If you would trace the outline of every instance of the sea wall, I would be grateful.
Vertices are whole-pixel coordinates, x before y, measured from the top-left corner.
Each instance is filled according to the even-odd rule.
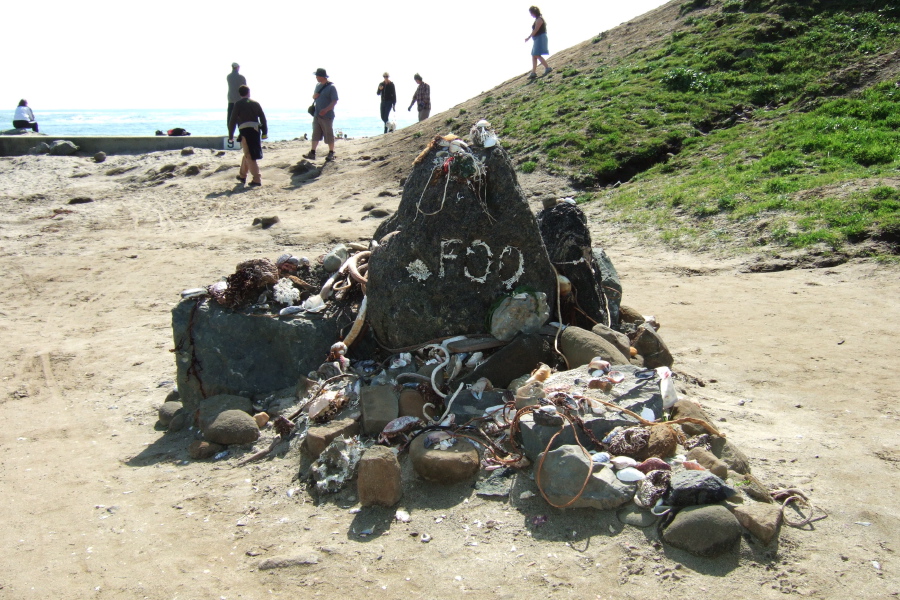
[[[36,135],[0,135],[0,156],[16,156],[27,155],[29,150],[41,142],[49,144],[57,140],[67,140],[78,146],[80,152],[91,154],[102,151],[108,155],[123,154],[140,154],[158,151],[175,150],[190,146],[195,148],[216,149],[224,149],[227,138],[223,136],[77,136],[73,137]]]

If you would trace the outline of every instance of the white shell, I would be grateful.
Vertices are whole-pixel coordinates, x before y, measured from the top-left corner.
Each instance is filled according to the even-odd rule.
[[[588,366],[589,371],[600,370],[605,372],[610,370],[611,364],[607,361],[598,356],[593,358],[590,362]]]
[[[623,469],[633,467],[639,463],[635,459],[625,456],[617,456],[610,459],[610,461],[616,469]]]
[[[192,289],[187,289],[181,292],[181,296],[183,299],[194,298],[204,296],[208,294],[207,288],[190,288]]]
[[[486,149],[494,146],[497,144],[498,140],[495,134],[491,133],[486,133],[488,134],[483,135],[483,145]]]
[[[655,421],[656,417],[654,411],[648,407],[644,407],[641,412],[641,417],[648,421]]]
[[[625,482],[634,482],[639,481],[645,479],[645,474],[632,467],[630,467],[617,471],[616,475],[619,480]]]
[[[395,519],[400,522],[406,523],[410,522],[411,518],[410,514],[406,511],[401,509],[396,511],[395,515]]]
[[[491,123],[484,119],[482,119],[475,123],[475,127],[480,127],[487,128],[491,127]]]

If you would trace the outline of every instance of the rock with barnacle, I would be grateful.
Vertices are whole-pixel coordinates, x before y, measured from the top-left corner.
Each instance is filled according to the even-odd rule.
[[[557,280],[532,213],[516,178],[515,169],[500,144],[489,148],[452,146],[453,141],[441,140],[431,145],[421,156],[407,180],[397,211],[379,226],[373,238],[381,243],[370,256],[368,279],[368,320],[378,339],[387,346],[402,347],[449,335],[483,332],[486,320],[495,301],[523,286],[546,295],[550,314],[554,314]],[[391,232],[397,233],[382,241]]]

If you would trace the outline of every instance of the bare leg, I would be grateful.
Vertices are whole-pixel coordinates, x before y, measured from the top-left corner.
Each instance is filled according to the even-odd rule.
[[[538,56],[533,58],[537,58],[545,69],[549,68],[549,66],[547,62],[543,57],[544,56]],[[536,69],[536,64],[535,67]]]
[[[536,70],[538,58],[537,56],[532,55],[532,68],[531,72],[536,74]]]

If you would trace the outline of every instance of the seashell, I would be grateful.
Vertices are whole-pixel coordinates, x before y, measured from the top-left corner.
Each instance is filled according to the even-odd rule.
[[[646,475],[633,467],[628,467],[617,471],[616,475],[619,480],[625,482],[636,482],[645,479]]]
[[[592,455],[592,462],[596,464],[606,464],[611,462],[611,456],[606,452],[598,452]]]
[[[491,382],[485,377],[480,377],[475,383],[471,385],[470,390],[474,397],[480,400],[484,391],[489,391],[493,390]]]
[[[588,383],[588,389],[599,389],[604,392],[608,392],[612,390],[613,384],[607,379],[594,378],[596,379],[591,379]]]
[[[488,148],[492,147],[496,145],[498,141],[496,135],[491,132],[486,132],[483,136],[482,142],[484,147]]]
[[[254,415],[254,419],[258,427],[258,428],[262,429],[269,422],[270,416],[265,412],[261,412]]]
[[[645,474],[657,470],[671,471],[671,466],[662,459],[655,457],[651,457],[636,465],[635,468]]]
[[[636,466],[638,463],[635,459],[625,456],[616,456],[609,459],[614,468],[618,470]]]
[[[570,197],[566,197],[560,200],[560,202],[562,202],[567,203],[572,205],[576,205],[576,202],[574,198]]]
[[[228,287],[227,281],[218,281],[213,284],[208,288],[211,293],[224,292]]]
[[[411,519],[410,515],[406,510],[398,509],[395,514],[395,519],[399,522],[405,523],[409,523]]]
[[[546,381],[550,376],[552,372],[551,368],[546,364],[540,363],[538,368],[533,371],[529,379],[526,383],[535,382],[535,381],[540,382]]]
[[[181,295],[182,299],[196,298],[208,295],[208,291],[207,288],[192,288],[181,291]]]
[[[566,297],[570,295],[572,290],[572,284],[570,279],[562,275],[557,274],[558,289],[560,297]]]
[[[699,462],[686,460],[681,463],[681,466],[688,470],[706,471],[706,469],[698,463]]]
[[[617,384],[623,382],[625,379],[625,374],[619,371],[610,371],[607,373],[607,377],[612,383]]]
[[[644,420],[649,421],[655,421],[656,417],[654,411],[648,407],[644,407],[641,411],[641,416]]]
[[[651,513],[657,516],[663,516],[669,513],[672,509],[672,507],[664,504],[661,497],[651,509]]]
[[[423,543],[428,543],[432,540],[432,536],[426,533],[422,533],[419,539]]]
[[[588,399],[590,407],[592,413],[596,415],[601,415],[606,413],[607,411],[606,407],[602,404],[592,399]]]
[[[490,122],[484,119],[482,119],[475,123],[475,127],[486,128],[490,128],[491,126]]]
[[[348,349],[346,345],[342,342],[337,342],[332,345],[330,351],[332,354],[336,354],[342,356],[346,353]]]
[[[636,357],[638,353],[637,349],[633,347],[629,347],[629,354],[631,358],[632,358]]]
[[[304,312],[304,308],[300,306],[289,306],[279,311],[279,316],[289,316]]]
[[[589,371],[599,370],[605,372],[610,370],[611,364],[607,361],[598,356],[593,358],[590,362],[588,366]]]
[[[601,440],[602,444],[608,445],[614,437],[624,430],[624,427],[618,426],[611,431]]]

